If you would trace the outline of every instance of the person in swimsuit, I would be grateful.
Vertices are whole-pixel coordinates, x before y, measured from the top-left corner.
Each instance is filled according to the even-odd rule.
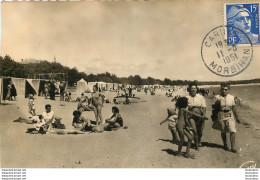
[[[102,108],[104,100],[104,95],[98,92],[98,88],[97,85],[94,85],[93,88],[92,99],[92,103],[95,116],[97,125],[101,123],[101,124],[105,124],[104,123],[102,115]]]
[[[105,123],[105,128],[103,129],[107,130],[111,130],[111,128],[118,128],[123,127],[123,119],[121,115],[119,114],[119,110],[115,105],[113,108],[112,106],[112,111],[113,115],[109,118],[105,120],[106,124]]]

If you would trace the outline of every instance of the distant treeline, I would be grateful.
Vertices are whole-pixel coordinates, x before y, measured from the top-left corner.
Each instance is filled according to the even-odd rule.
[[[192,81],[184,80],[171,80],[167,78],[163,80],[157,79],[150,77],[146,78],[142,78],[138,75],[131,76],[127,77],[118,77],[114,74],[107,73],[95,74],[87,74],[83,72],[79,72],[76,67],[71,68],[64,66],[59,63],[55,62],[42,61],[39,63],[34,63],[24,64],[14,61],[10,56],[6,55],[4,58],[0,56],[0,76],[5,76],[21,78],[29,78],[33,79],[39,77],[39,74],[52,73],[62,73],[67,74],[64,80],[68,80],[69,85],[72,85],[82,78],[89,82],[102,81],[112,83],[120,83],[125,84],[123,83],[134,85],[152,85],[156,84],[163,85],[187,85]],[[258,79],[246,80],[234,81],[230,81],[231,84],[241,84],[256,83],[260,83],[260,78]],[[198,85],[216,85],[221,83],[218,81],[198,81]]]

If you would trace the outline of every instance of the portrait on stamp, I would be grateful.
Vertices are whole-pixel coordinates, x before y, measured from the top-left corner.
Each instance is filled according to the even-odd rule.
[[[259,38],[259,5],[258,3],[255,3],[251,4],[225,4],[225,13],[224,11],[225,16],[224,16],[227,28],[227,44],[230,45],[243,45],[243,44],[247,45],[251,44],[256,45],[260,43]]]

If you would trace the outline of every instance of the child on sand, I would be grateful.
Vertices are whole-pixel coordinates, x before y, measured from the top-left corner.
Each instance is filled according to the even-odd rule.
[[[167,121],[168,121],[168,129],[171,131],[173,139],[173,143],[177,143],[176,144],[179,142],[179,138],[177,134],[176,125],[178,116],[175,110],[176,109],[171,108],[167,108],[168,117],[163,121],[159,124],[161,125]]]
[[[121,115],[119,114],[119,110],[115,105],[113,108],[112,106],[112,111],[113,115],[109,118],[105,120],[106,124],[105,125],[105,130],[111,130],[111,128],[116,128],[123,127],[123,119]]]
[[[177,100],[176,104],[176,108],[180,109],[179,110],[178,114],[178,118],[176,126],[176,128],[178,132],[180,138],[180,142],[178,146],[178,152],[177,156],[181,156],[181,152],[184,141],[184,135],[188,138],[187,149],[185,154],[183,155],[187,158],[193,158],[195,157],[190,154],[190,149],[192,141],[194,137],[192,130],[187,117],[188,114],[202,118],[206,119],[208,118],[199,115],[195,113],[191,112],[187,110],[188,104],[188,99],[185,97],[181,97]]]
[[[29,94],[29,98],[28,96],[29,100],[28,104],[29,108],[29,113],[33,115],[34,117],[36,115],[35,110],[36,108],[35,107],[34,98],[32,94]]]

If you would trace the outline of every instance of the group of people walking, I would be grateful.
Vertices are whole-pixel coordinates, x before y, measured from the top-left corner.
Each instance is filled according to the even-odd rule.
[[[173,140],[178,143],[178,154],[180,157],[185,135],[188,139],[187,148],[186,153],[183,155],[188,158],[194,157],[190,153],[190,149],[192,141],[194,140],[195,148],[197,151],[202,145],[202,139],[203,131],[205,124],[205,120],[207,120],[206,113],[206,102],[204,97],[198,93],[198,89],[197,84],[193,82],[194,83],[190,83],[188,89],[189,95],[185,97],[180,97],[175,100],[175,109],[168,109],[168,117],[161,123],[168,121],[168,126],[173,136]],[[213,128],[220,131],[225,150],[230,151],[234,153],[238,153],[239,151],[236,147],[235,143],[236,123],[240,123],[239,117],[236,109],[234,97],[228,93],[230,85],[226,83],[221,83],[220,94],[214,96],[212,107],[213,109],[211,118],[213,122]],[[227,140],[227,134],[230,134],[230,139],[231,149],[228,145]]]

